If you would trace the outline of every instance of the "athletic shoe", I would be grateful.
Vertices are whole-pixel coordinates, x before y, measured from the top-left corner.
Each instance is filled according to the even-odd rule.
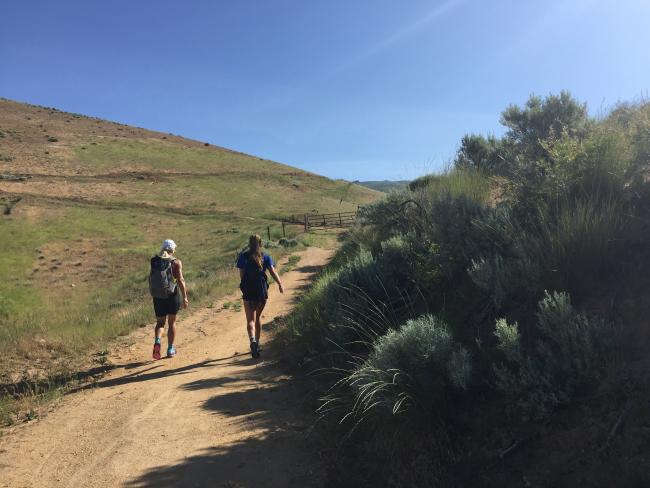
[[[176,350],[173,346],[169,346],[167,350],[167,357],[174,357],[176,354]]]
[[[155,343],[153,347],[153,358],[154,360],[158,360],[161,359],[161,347],[160,343]]]
[[[260,355],[257,342],[253,342],[253,340],[250,344],[251,354],[253,358],[259,358]]]

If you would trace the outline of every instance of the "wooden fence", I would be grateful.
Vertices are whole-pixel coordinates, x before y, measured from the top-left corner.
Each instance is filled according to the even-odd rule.
[[[344,212],[321,214],[315,214],[293,215],[282,219],[282,230],[283,236],[286,236],[285,225],[299,225],[304,226],[304,231],[307,232],[312,228],[342,228],[351,227],[356,221],[357,215],[357,211]],[[270,227],[268,232],[270,237]]]
[[[344,212],[324,214],[304,214],[304,224],[305,232],[309,231],[310,228],[328,228],[326,227],[339,228],[350,227],[355,223],[357,214],[356,210],[351,212]]]

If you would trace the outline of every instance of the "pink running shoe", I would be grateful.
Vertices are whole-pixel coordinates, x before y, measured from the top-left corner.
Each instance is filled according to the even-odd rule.
[[[153,347],[153,359],[156,360],[160,360],[161,358],[161,344],[159,343],[155,343]]]

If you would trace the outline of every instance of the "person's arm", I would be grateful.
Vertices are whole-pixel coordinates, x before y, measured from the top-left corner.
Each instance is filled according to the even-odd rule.
[[[244,258],[242,253],[240,253],[237,259],[236,264],[237,269],[238,267],[240,278],[240,283],[243,279],[245,274],[245,263]]]
[[[183,308],[187,308],[188,304],[189,304],[186,284],[183,276],[182,269],[182,262],[178,259],[173,262],[172,271],[174,278],[175,278],[180,289],[183,297]]]
[[[273,278],[277,283],[279,287],[280,292],[283,293],[284,289],[281,281],[280,278],[273,265],[270,265],[268,269],[270,273]]]

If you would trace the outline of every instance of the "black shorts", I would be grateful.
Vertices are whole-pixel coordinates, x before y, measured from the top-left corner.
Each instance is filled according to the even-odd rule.
[[[253,286],[246,286],[244,283],[240,284],[240,289],[242,293],[243,300],[247,301],[256,302],[265,302],[268,298],[268,284],[264,283],[260,284],[256,284]]]
[[[156,317],[163,317],[167,315],[176,315],[180,309],[182,305],[181,295],[177,287],[174,294],[165,299],[153,298],[153,304]]]

